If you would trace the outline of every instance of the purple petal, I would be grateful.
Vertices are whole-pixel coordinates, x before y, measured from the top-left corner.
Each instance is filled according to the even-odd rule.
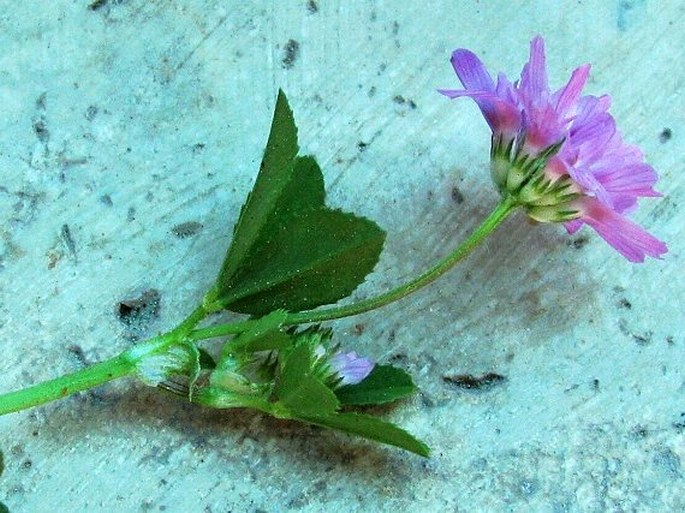
[[[594,171],[595,178],[611,193],[625,194],[637,197],[658,197],[662,195],[653,189],[653,185],[657,180],[657,175],[653,168],[647,164],[643,163],[635,163],[622,166],[607,166]]]
[[[465,49],[458,49],[453,52],[451,62],[456,73],[460,81],[467,90],[476,91],[484,91],[495,92],[495,85],[484,65],[474,53]]]
[[[483,116],[493,132],[497,135],[503,133],[512,137],[518,132],[520,125],[520,115],[519,111],[515,105],[499,97],[494,93],[484,91],[450,90],[441,89],[437,91],[450,98],[469,97],[475,100],[483,115]]]
[[[329,363],[332,369],[334,369],[340,378],[339,385],[354,385],[364,380],[371,372],[376,363],[368,359],[357,355],[355,351],[347,353],[339,352],[329,359]]]

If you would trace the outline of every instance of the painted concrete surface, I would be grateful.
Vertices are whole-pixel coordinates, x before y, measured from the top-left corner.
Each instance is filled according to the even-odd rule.
[[[445,99],[434,90],[457,85],[448,60],[454,47],[469,47],[492,68],[516,76],[527,56],[529,40],[538,33],[546,37],[551,83],[560,87],[574,67],[588,61],[594,65],[588,93],[613,95],[613,112],[628,142],[638,144],[661,176],[662,199],[645,201],[635,218],[670,245],[665,260],[629,265],[590,230],[569,237],[560,226],[535,226],[516,215],[465,262],[434,286],[381,311],[333,323],[338,341],[380,361],[404,365],[422,389],[419,397],[382,413],[430,443],[434,455],[428,460],[333,433],[245,412],[204,411],[131,381],[116,382],[54,404],[0,418],[0,440],[8,468],[0,479],[0,499],[13,511],[133,512],[422,511],[685,511],[685,349],[682,264],[685,137],[683,2],[612,1],[260,2],[99,0],[91,2],[0,2],[0,315],[0,390],[11,390],[69,372],[122,351],[140,338],[174,326],[192,307],[216,274],[241,203],[257,172],[277,89],[286,90],[298,121],[302,149],[317,156],[325,172],[331,204],[374,218],[390,234],[376,273],[355,293],[360,298],[385,289],[435,261],[469,233],[497,201],[487,173],[489,131],[473,104]],[[117,306],[146,292],[159,301],[143,324],[122,324]],[[456,386],[455,375],[501,375],[479,390]]]

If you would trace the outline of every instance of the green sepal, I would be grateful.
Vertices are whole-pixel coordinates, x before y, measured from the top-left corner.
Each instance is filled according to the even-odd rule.
[[[262,317],[251,320],[248,328],[236,337],[224,344],[221,357],[218,365],[220,368],[222,359],[232,357],[237,353],[246,353],[273,350],[279,350],[288,346],[292,343],[291,336],[279,330],[288,316],[284,310],[276,310]]]
[[[313,157],[297,157],[297,130],[285,95],[279,91],[270,134],[261,167],[253,189],[241,211],[232,242],[216,282],[203,301],[204,308],[209,312],[224,309],[255,315],[264,315],[276,309],[284,309],[292,312],[310,309],[335,302],[349,295],[375,267],[386,235],[374,222],[329,208],[325,204],[325,191],[322,172]]]
[[[398,447],[414,453],[427,458],[430,453],[429,447],[406,431],[393,424],[368,415],[355,413],[335,413],[325,416],[299,416],[298,420],[360,436],[367,439]]]
[[[201,371],[201,355],[199,349],[193,342],[181,341],[141,357],[136,363],[136,373],[141,380],[151,386],[156,386],[160,383],[175,376],[185,376],[189,379],[191,394],[193,386]]]
[[[300,336],[297,344],[291,350],[286,352],[279,363],[279,371],[273,394],[279,399],[274,406],[274,415],[290,418],[298,418],[304,415],[324,415],[333,413],[339,408],[339,402],[334,394],[316,374],[317,367],[314,354],[314,346],[309,336]]]
[[[387,403],[413,395],[417,389],[410,375],[403,370],[389,365],[376,365],[368,376],[358,384],[352,385],[345,385],[335,389],[335,394],[342,405],[374,405]]]
[[[203,348],[197,347],[199,356],[198,362],[201,370],[212,370],[216,368],[216,362],[212,356],[205,350]]]

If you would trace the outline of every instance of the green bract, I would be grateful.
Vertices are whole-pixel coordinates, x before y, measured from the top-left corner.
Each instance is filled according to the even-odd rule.
[[[367,415],[340,411],[344,405],[386,403],[412,394],[417,389],[405,371],[388,366],[380,366],[362,382],[337,389],[326,381],[325,369],[324,354],[320,349],[328,345],[331,331],[318,328],[309,328],[300,332],[284,332],[269,328],[242,334],[235,338],[240,354],[230,352],[227,348],[234,347],[232,342],[227,343],[221,360],[210,376],[209,385],[195,391],[194,400],[206,406],[218,408],[250,407],[257,408],[278,418],[297,420],[354,434],[372,440],[399,447],[426,457],[429,452],[428,447],[405,431],[392,424]],[[247,382],[239,372],[242,363],[249,360],[245,350],[251,348],[258,350],[262,343],[271,339],[280,340],[277,360],[272,362],[270,354],[263,362],[271,371],[263,374],[263,381],[256,383]]]

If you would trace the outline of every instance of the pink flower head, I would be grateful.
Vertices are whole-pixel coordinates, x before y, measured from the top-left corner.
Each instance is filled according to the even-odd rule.
[[[636,147],[624,143],[613,118],[609,113],[610,96],[582,96],[581,92],[589,76],[590,66],[586,64],[576,69],[565,86],[553,92],[548,87],[543,38],[539,36],[532,40],[529,61],[524,66],[519,81],[512,83],[501,72],[495,82],[476,55],[465,49],[454,50],[451,61],[464,90],[439,90],[450,98],[468,96],[476,102],[492,131],[491,169],[493,178],[501,193],[512,197],[534,219],[545,222],[563,222],[571,234],[587,223],[622,255],[632,262],[643,262],[646,256],[658,258],[667,251],[666,245],[624,216],[636,207],[638,198],[661,195],[652,188],[658,177],[653,168],[644,162],[642,152]]]

